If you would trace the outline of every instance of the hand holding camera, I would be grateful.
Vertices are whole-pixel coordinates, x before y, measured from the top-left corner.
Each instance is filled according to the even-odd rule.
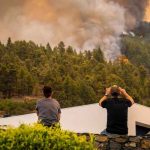
[[[127,93],[126,90],[120,87],[118,88],[120,92],[120,95],[126,96]]]
[[[113,87],[106,88],[105,96],[111,95],[114,96],[120,96],[118,95],[126,96],[127,94],[126,90],[116,85],[111,86]]]
[[[111,94],[111,87],[107,88],[106,89],[105,95],[107,96]]]

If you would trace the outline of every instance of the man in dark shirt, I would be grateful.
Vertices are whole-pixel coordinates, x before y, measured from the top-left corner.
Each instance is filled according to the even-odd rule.
[[[37,102],[36,107],[38,117],[38,121],[44,125],[45,126],[49,126],[49,127],[53,126],[57,123],[58,123],[60,119],[61,109],[59,104],[57,100],[53,99],[51,95],[52,95],[52,91],[51,87],[47,86],[46,85],[43,89],[43,93],[45,97],[45,98],[42,99]]]
[[[129,96],[125,90],[121,88],[116,85],[115,85],[111,87],[106,89],[106,93],[105,94],[101,99],[99,102],[99,105],[102,107],[107,109],[107,126],[106,130],[105,130],[100,134],[107,134],[105,135],[113,134],[117,134],[124,135],[128,134],[128,125],[127,127],[128,119],[128,107],[131,107],[134,103],[134,101],[131,96]],[[119,98],[119,96],[122,96],[122,98]],[[108,97],[111,96],[111,98]]]

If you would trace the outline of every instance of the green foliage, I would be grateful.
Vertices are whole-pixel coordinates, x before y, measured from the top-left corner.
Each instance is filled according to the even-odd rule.
[[[64,43],[60,42],[56,47],[52,48],[49,43],[45,46],[40,45],[40,46],[31,41],[28,42],[24,41],[20,41],[12,42],[9,37],[7,44],[0,43],[0,98],[8,98],[33,95],[38,97],[42,95],[41,88],[45,85],[51,85],[53,89],[53,95],[60,103],[62,107],[67,107],[87,104],[94,103],[98,102],[99,98],[103,95],[105,88],[114,84],[121,86],[126,89],[129,94],[134,98],[136,102],[147,105],[149,106],[150,92],[150,45],[144,38],[138,37],[127,37],[122,38],[122,52],[126,57],[120,58],[113,62],[106,62],[102,52],[100,48],[95,49],[90,51],[78,52],[71,46],[66,47]]]
[[[123,38],[122,43],[123,41],[123,47],[122,51],[128,58],[132,63],[138,66],[142,64],[143,65],[150,71],[150,60],[149,62],[150,58],[150,42],[145,40],[143,37],[138,37],[138,36],[134,38],[130,37],[126,36],[128,37]]]
[[[21,100],[16,101],[14,100],[0,100],[0,111],[1,111],[0,115],[8,114],[9,115],[16,115],[20,114],[18,115],[24,114],[31,113],[35,110],[36,100],[31,100],[26,102]]]
[[[4,131],[0,130],[0,149],[3,150],[23,150],[21,149],[30,150],[77,150],[93,150],[95,149],[93,145],[93,139],[92,135],[90,139],[87,143],[85,136],[82,136],[78,137],[77,134],[67,131],[62,130],[58,127],[54,128],[43,127],[43,126],[39,124],[34,124],[36,125],[29,125],[31,126],[26,125],[22,125],[18,128],[8,128],[8,129]]]

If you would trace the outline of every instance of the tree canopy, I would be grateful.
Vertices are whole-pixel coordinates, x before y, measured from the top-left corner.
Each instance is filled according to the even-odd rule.
[[[24,41],[18,41],[12,42],[10,37],[5,45],[0,42],[0,98],[10,98],[15,96],[19,96],[17,97],[28,95],[41,96],[41,89],[44,85],[48,85],[52,86],[53,90],[53,96],[60,101],[62,107],[66,107],[87,104],[98,102],[98,101],[103,94],[105,88],[114,84],[121,86],[126,89],[129,93],[134,98],[136,102],[150,106],[150,46],[149,42],[139,37],[131,37],[127,36],[122,38],[122,51],[123,55],[113,62],[109,62],[105,61],[104,55],[100,48],[95,49],[90,51],[86,50],[78,52],[71,46],[66,46],[62,41],[56,46],[53,49],[48,42],[47,46],[38,45],[31,41],[28,42]]]

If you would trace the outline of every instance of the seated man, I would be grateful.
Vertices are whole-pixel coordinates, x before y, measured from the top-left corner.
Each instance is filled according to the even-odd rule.
[[[105,94],[101,99],[99,102],[99,105],[107,109],[107,126],[106,130],[104,130],[101,134],[109,135],[112,134],[127,135],[128,133],[128,128],[127,124],[128,116],[128,107],[132,106],[134,103],[134,101],[131,96],[129,96],[125,90],[121,88],[116,85],[115,85],[111,87],[106,89],[106,93]],[[122,98],[119,98],[119,96],[122,96]],[[108,97],[111,96],[111,98]]]
[[[43,95],[44,93],[45,98],[42,99],[37,102],[36,108],[38,117],[38,121],[44,125],[45,126],[51,127],[52,126],[59,122],[60,119],[61,109],[59,104],[58,101],[57,101],[51,97],[52,93],[52,91],[51,87],[47,86],[44,86],[43,91]]]

